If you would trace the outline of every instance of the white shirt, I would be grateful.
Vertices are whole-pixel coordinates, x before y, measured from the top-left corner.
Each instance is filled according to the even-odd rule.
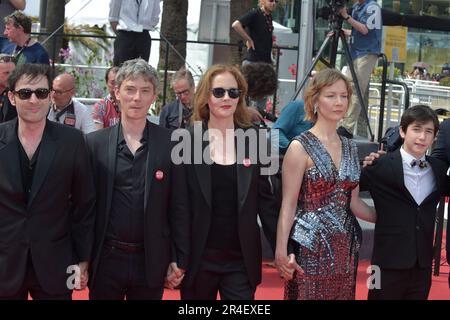
[[[112,22],[118,22],[119,24],[117,28],[119,30],[138,32],[142,32],[144,30],[151,30],[158,24],[160,12],[160,0],[111,0],[110,4],[109,21]]]
[[[413,168],[410,163],[414,160],[420,160],[425,161],[425,154],[419,159],[417,159],[405,151],[402,146],[400,150],[402,161],[404,177],[404,184],[407,189],[410,193],[419,206],[427,196],[436,189],[436,182],[434,174],[432,169],[429,163],[427,163],[427,167],[422,169],[416,164]]]
[[[73,99],[75,118],[75,128],[80,129],[85,135],[96,130],[91,111],[90,112],[89,108],[80,102]],[[57,113],[51,106],[47,118],[52,121],[56,121],[55,117]],[[59,123],[64,123],[65,118],[67,114],[63,114],[59,119]]]

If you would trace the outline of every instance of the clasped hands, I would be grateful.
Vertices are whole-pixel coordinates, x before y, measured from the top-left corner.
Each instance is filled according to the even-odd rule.
[[[289,254],[288,256],[282,255],[278,255],[277,253],[275,260],[275,265],[280,274],[281,278],[283,278],[286,280],[291,280],[293,277],[295,271],[296,271],[302,274],[304,273],[303,269],[300,267],[296,261],[295,256],[294,254]]]
[[[171,262],[169,266],[167,272],[167,274],[165,280],[165,287],[171,289],[173,289],[181,284],[185,274],[185,270],[181,268],[178,268],[177,263],[175,262]]]

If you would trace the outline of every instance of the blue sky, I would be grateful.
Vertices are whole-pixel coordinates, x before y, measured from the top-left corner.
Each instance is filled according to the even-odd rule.
[[[39,16],[39,10],[40,0],[28,0],[26,6],[25,13],[32,16]]]

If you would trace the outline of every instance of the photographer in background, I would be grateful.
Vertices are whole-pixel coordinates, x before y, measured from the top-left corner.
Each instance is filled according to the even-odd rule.
[[[365,97],[371,74],[376,65],[381,48],[382,34],[382,20],[381,9],[375,0],[355,0],[352,9],[351,15],[349,15],[346,7],[343,7],[338,11],[343,20],[352,26],[352,30],[342,29],[347,36],[351,36],[350,43],[350,49],[353,61],[353,64],[362,96]],[[341,125],[338,129],[338,133],[349,138],[353,138],[353,134],[361,109],[358,99],[355,97],[350,104],[346,117],[342,120]],[[351,78],[350,70],[348,70],[346,75]]]
[[[2,0],[4,1],[0,1],[0,17],[4,17],[8,16],[14,12],[14,11],[19,10],[23,11],[25,9],[26,5],[26,1],[24,0]],[[8,38],[4,36],[5,26],[4,22],[0,22],[0,52],[3,52],[3,46],[9,43]]]

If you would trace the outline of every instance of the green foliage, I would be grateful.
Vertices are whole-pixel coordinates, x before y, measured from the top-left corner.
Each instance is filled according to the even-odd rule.
[[[440,85],[443,86],[450,87],[450,76],[443,78],[440,80]]]
[[[371,82],[381,82],[383,68],[381,66],[375,68],[371,76]],[[395,80],[401,78],[401,73],[400,69],[396,68],[394,68],[394,78]],[[389,68],[387,72],[388,74],[389,77]]]
[[[90,68],[82,68],[77,65],[85,64],[86,66],[101,65],[104,63],[103,58],[98,54],[96,49],[87,53],[85,61],[81,61],[79,57],[73,55],[70,48],[65,49],[61,49],[59,55],[65,64],[69,64],[73,66],[72,68],[63,67],[58,70],[58,73],[67,72],[71,74],[75,77],[76,95],[80,97],[95,98],[102,98],[107,91],[104,82],[102,79],[104,75],[104,70],[97,70]]]

